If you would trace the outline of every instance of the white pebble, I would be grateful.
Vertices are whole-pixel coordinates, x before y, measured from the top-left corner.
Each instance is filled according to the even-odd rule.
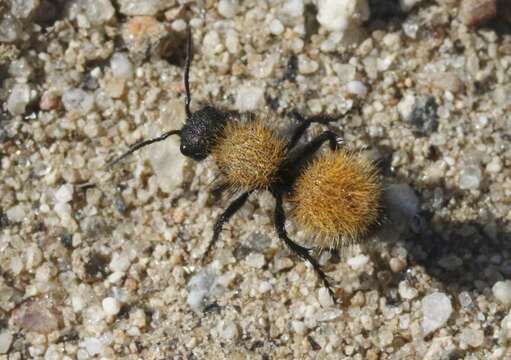
[[[448,296],[443,293],[437,292],[427,296],[422,299],[422,306],[423,320],[421,325],[425,336],[435,331],[445,325],[452,313],[452,306],[451,301]]]
[[[470,346],[471,347],[476,348],[482,345],[484,341],[484,334],[482,330],[478,329],[477,329],[466,328],[461,331],[460,338],[460,342],[465,343],[465,344]]]
[[[361,254],[356,256],[348,258],[347,263],[348,265],[355,270],[358,270],[363,268],[369,261],[369,257],[365,255]]]
[[[367,95],[368,89],[361,81],[355,80],[349,82],[345,85],[345,89],[347,93],[353,94],[360,97],[364,97]]]
[[[501,323],[501,327],[503,331],[503,335],[508,339],[511,339],[511,313],[504,317],[504,318]]]
[[[236,95],[235,106],[234,104],[235,109],[241,112],[254,111],[261,107],[264,103],[264,87],[246,86],[241,86],[238,90]]]
[[[124,252],[120,253],[115,252],[117,253],[113,253],[113,255],[109,265],[110,269],[115,272],[123,272],[127,271],[131,263],[131,261],[127,253]]]
[[[318,0],[318,12],[317,19],[320,24],[330,31],[339,31],[343,32],[348,29],[351,25],[357,25],[369,19],[370,12],[367,0]]]
[[[265,264],[266,263],[264,255],[260,253],[252,253],[247,256],[246,261],[248,266],[255,268],[262,268]]]
[[[105,314],[105,315],[112,316],[117,315],[120,310],[121,306],[119,301],[116,299],[112,297],[108,297],[103,299],[102,304],[103,310]]]
[[[492,291],[494,296],[497,300],[499,302],[507,306],[511,306],[511,280],[507,280],[505,281],[500,281],[496,282],[492,288]]]
[[[469,165],[462,169],[459,178],[459,188],[465,190],[478,189],[480,185],[481,179],[481,171],[479,166],[473,165]]]
[[[273,19],[270,24],[270,32],[275,35],[279,35],[283,33],[284,29],[285,29],[282,23],[277,19]]]
[[[399,3],[401,8],[404,12],[408,12],[409,11],[416,5],[422,1],[423,0],[399,0]]]
[[[220,0],[218,3],[217,9],[220,15],[221,15],[226,18],[231,18],[235,16],[239,8],[239,4],[237,0]]]
[[[7,100],[7,110],[13,115],[22,115],[26,110],[26,108],[31,98],[31,90],[29,85],[25,84],[15,84],[12,89],[10,94]]]
[[[415,288],[411,287],[407,280],[404,280],[399,283],[398,291],[402,299],[410,300],[415,298],[418,294],[418,292]]]
[[[284,4],[282,8],[282,13],[285,15],[292,17],[299,17],[303,16],[304,8],[304,4],[303,0],[287,0]]]
[[[94,104],[94,96],[85,91],[77,88],[73,88],[68,90],[63,93],[62,100],[63,104],[66,110],[70,112],[76,112],[82,114],[86,114],[93,108]]]
[[[71,201],[73,197],[73,186],[69,184],[63,184],[55,193],[55,199],[56,203],[66,203]]]
[[[127,80],[132,79],[134,75],[134,71],[133,66],[127,54],[125,53],[116,53],[111,56],[110,64],[113,76],[118,78],[127,79]]]
[[[0,332],[0,354],[6,354],[9,350],[10,347],[12,343],[13,337],[11,333],[11,332],[6,329],[5,329]]]
[[[217,326],[217,330],[219,334],[223,339],[227,340],[231,340],[237,338],[239,334],[238,326],[232,321],[225,320],[221,320],[218,324]]]
[[[323,287],[318,290],[318,299],[320,304],[323,308],[327,308],[332,306],[334,304],[329,292],[327,289]]]
[[[25,206],[24,206],[20,204],[10,208],[6,211],[6,215],[9,221],[14,222],[20,222],[25,218],[26,210]]]
[[[295,332],[298,334],[304,334],[306,330],[306,328],[304,322],[296,320],[294,320],[291,322],[291,326],[294,332]]]
[[[89,355],[93,356],[101,353],[103,349],[103,345],[99,339],[94,337],[87,337],[80,345],[85,348]]]

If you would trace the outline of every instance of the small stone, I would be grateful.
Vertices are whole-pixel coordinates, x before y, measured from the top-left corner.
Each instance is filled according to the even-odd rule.
[[[114,53],[111,58],[110,63],[112,73],[114,77],[128,80],[132,79],[134,75],[134,71],[133,66],[126,53]]]
[[[479,347],[483,344],[484,340],[484,334],[482,330],[478,329],[464,328],[461,332],[460,336],[460,340],[461,342],[466,344],[473,348],[475,348]]]
[[[361,254],[353,257],[350,257],[347,261],[347,263],[351,268],[355,270],[359,270],[363,268],[369,261],[369,257],[365,255]]]
[[[129,268],[131,264],[131,260],[128,254],[129,253],[123,252],[120,253],[117,252],[113,253],[109,266],[110,268],[113,272],[126,272]]]
[[[327,288],[326,288],[323,287],[318,290],[318,298],[320,305],[324,308],[328,308],[332,306],[334,304],[329,292]]]
[[[26,212],[26,208],[23,204],[19,204],[17,205],[12,207],[7,210],[5,214],[6,215],[8,220],[12,222],[21,222],[25,218]]]
[[[496,174],[501,172],[502,168],[502,162],[498,156],[494,156],[491,160],[486,166],[486,171],[488,171],[490,173]]]
[[[17,40],[22,37],[23,33],[23,29],[21,23],[17,19],[17,18],[9,14],[0,17],[0,43],[4,42],[5,43],[11,43]]]
[[[294,265],[293,261],[290,258],[286,257],[276,257],[274,261],[274,271],[277,272],[287,270],[293,267]]]
[[[40,0],[12,0],[11,5],[10,11],[16,18],[21,19],[25,19],[31,16],[31,15],[37,8],[40,4]]]
[[[492,290],[493,294],[497,301],[506,306],[511,306],[511,280],[507,280],[503,281],[500,281],[496,282],[492,288]]]
[[[103,310],[105,314],[105,315],[112,316],[116,315],[119,313],[121,306],[120,307],[120,302],[116,299],[112,297],[108,297],[103,299],[102,304]]]
[[[127,21],[122,28],[122,37],[128,48],[133,60],[137,63],[142,61],[148,56],[154,56],[158,57],[171,55],[174,48],[171,47],[169,25],[159,22],[156,18],[149,16],[135,16]]]
[[[502,327],[504,337],[508,339],[511,339],[511,313],[504,317],[504,318],[501,323],[501,329]]]
[[[59,329],[61,326],[61,317],[59,313],[47,303],[41,300],[42,301],[29,301],[23,304],[15,310],[13,312],[12,319],[15,324],[28,331],[34,331],[42,334],[46,334]]]
[[[84,347],[90,356],[94,356],[100,354],[103,350],[103,345],[100,339],[99,339],[95,337],[86,337],[84,341],[80,343],[81,347]]]
[[[11,76],[16,78],[25,80],[24,82],[31,76],[33,72],[33,68],[32,67],[27,61],[25,58],[20,58],[22,59],[13,60],[9,66],[8,71]]]
[[[207,267],[198,272],[197,274],[190,278],[187,286],[188,290],[187,302],[190,307],[193,310],[197,312],[201,310],[204,304],[204,300],[217,293],[216,285],[217,281],[217,274],[211,267]]]
[[[58,203],[66,203],[71,201],[73,197],[73,186],[70,184],[63,184],[55,193],[55,201]]]
[[[306,329],[304,322],[296,320],[293,320],[291,323],[291,327],[295,333],[302,335],[305,333]]]
[[[61,105],[61,102],[60,97],[56,92],[48,90],[43,93],[39,104],[40,109],[44,111],[54,110],[58,109]]]
[[[404,12],[408,12],[409,11],[423,0],[399,0],[399,3],[401,8]]]
[[[437,112],[438,106],[434,97],[430,96],[419,96],[414,99],[414,107],[408,118],[404,119],[413,127],[413,132],[417,135],[424,136],[436,131],[438,127],[438,116]]]
[[[315,72],[319,69],[319,64],[315,61],[311,60],[311,59],[304,55],[300,55],[298,58],[298,69],[300,73],[306,75],[311,74]]]
[[[143,15],[148,15],[152,16],[157,14],[158,12],[166,9],[171,7],[175,4],[175,0],[146,0],[142,1],[138,0],[118,0],[120,7],[120,12],[126,15],[132,16]]]
[[[448,320],[452,313],[452,306],[449,297],[443,293],[437,292],[427,296],[422,299],[422,310],[423,318],[421,326],[425,336],[444,326]]]
[[[353,80],[354,80],[356,73],[356,68],[354,65],[347,63],[349,64],[343,64],[337,63],[333,65],[333,69],[337,75],[338,75],[342,82],[349,82]]]
[[[345,85],[345,89],[347,93],[357,95],[355,96],[361,97],[365,97],[367,94],[368,90],[366,86],[360,81],[356,80],[352,80]]]
[[[258,109],[264,105],[264,87],[248,86],[241,86],[238,90],[236,94],[236,98],[234,108],[239,111],[244,112],[253,111]]]
[[[84,12],[90,24],[95,26],[104,24],[109,21],[113,18],[115,14],[115,10],[110,1],[111,0],[88,0],[82,4]]]
[[[239,335],[239,333],[238,326],[232,321],[224,320],[220,320],[217,326],[218,335],[219,334],[223,339],[228,340],[232,340],[236,339]]]
[[[65,91],[62,97],[62,101],[65,108],[68,112],[75,112],[79,114],[84,115],[90,112],[94,105],[94,99],[93,95],[81,89],[77,88],[73,88]]]
[[[31,99],[31,90],[29,84],[15,84],[12,89],[7,101],[7,110],[13,115],[21,115],[25,113],[27,105],[28,105]]]
[[[476,165],[468,165],[462,169],[460,173],[458,182],[460,189],[465,190],[475,190],[479,188],[481,181],[481,176],[482,176],[480,167]]]
[[[273,19],[270,23],[270,32],[275,35],[279,35],[283,33],[285,29],[282,23],[277,19]]]
[[[260,253],[251,253],[253,254],[249,254],[246,258],[247,265],[254,268],[262,268],[265,264],[266,263],[264,255]]]
[[[399,287],[398,290],[401,298],[407,300],[411,300],[417,297],[418,293],[418,292],[415,288],[411,287],[408,281],[404,280],[399,283]]]
[[[389,262],[389,266],[391,270],[395,273],[401,272],[406,266],[406,261],[405,261],[400,258],[391,258]]]
[[[8,352],[13,340],[13,336],[11,332],[7,329],[3,329],[0,333],[0,354],[5,354]]]
[[[318,22],[328,30],[344,32],[349,28],[353,26],[358,26],[369,19],[370,12],[367,0],[318,0],[318,13],[317,18]]]
[[[464,308],[468,308],[472,306],[473,304],[471,297],[469,293],[465,291],[463,291],[458,295],[458,299],[460,303],[460,305]]]
[[[235,16],[239,8],[239,4],[237,0],[221,0],[218,2],[217,9],[219,13],[219,14],[226,18],[231,18]]]
[[[397,107],[398,113],[399,111],[400,116],[403,121],[409,122],[411,118],[411,115],[415,107],[416,101],[416,97],[414,94],[408,93],[401,100],[398,104]]]
[[[460,3],[459,16],[463,22],[468,26],[477,26],[482,24],[496,17],[497,13],[497,0],[465,0]]]
[[[283,4],[282,9],[283,16],[284,15],[291,17],[299,17],[303,16],[304,8],[304,1],[302,0],[288,0]]]

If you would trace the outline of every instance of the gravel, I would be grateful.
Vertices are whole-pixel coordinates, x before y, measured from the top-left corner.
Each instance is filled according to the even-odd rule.
[[[510,236],[511,156],[509,132],[511,41],[505,7],[494,10],[495,1],[305,1],[301,0],[189,2],[170,0],[79,0],[67,1],[17,0],[0,4],[0,330],[0,358],[89,359],[182,359],[450,359],[511,359],[511,240]],[[308,130],[305,141],[329,128],[342,138],[344,147],[376,160],[382,175],[385,192],[381,224],[357,245],[334,251],[314,251],[335,288],[338,302],[334,304],[311,267],[289,252],[276,235],[273,225],[274,199],[267,193],[253,194],[245,206],[226,225],[209,258],[201,260],[215,221],[229,203],[232,191],[211,194],[219,172],[210,158],[198,163],[181,156],[178,136],[148,147],[109,168],[106,164],[134,143],[182,126],[185,120],[183,75],[185,29],[189,22],[195,42],[190,78],[193,111],[208,103],[227,110],[253,111],[287,135],[296,121],[288,114],[295,109],[307,116],[323,113],[343,116],[327,126],[315,125]],[[290,237],[305,246],[313,246],[290,215],[286,225]],[[292,214],[292,206],[286,202],[286,214]]]

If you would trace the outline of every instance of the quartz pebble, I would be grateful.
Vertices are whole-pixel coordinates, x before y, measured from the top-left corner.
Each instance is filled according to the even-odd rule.
[[[7,110],[13,115],[21,115],[25,113],[27,106],[31,99],[31,90],[29,84],[16,84],[12,89],[7,102]]]
[[[411,287],[408,281],[404,280],[399,283],[398,291],[402,299],[410,300],[416,298],[418,294],[418,292],[415,288]]]
[[[69,184],[63,184],[55,193],[55,201],[58,203],[66,203],[71,201],[73,197],[73,186]]]
[[[81,89],[73,88],[65,91],[62,97],[62,101],[65,108],[69,112],[75,112],[79,114],[84,115],[91,111],[94,105],[94,99],[93,95]]]
[[[421,324],[424,335],[427,335],[444,326],[451,315],[453,310],[449,297],[443,293],[438,292],[425,296],[422,300],[422,309],[423,319]]]
[[[169,26],[159,21],[155,18],[151,16],[135,16],[127,21],[122,28],[122,37],[128,48],[133,60],[137,63],[142,61],[148,57],[148,55],[157,57],[166,56],[171,56],[173,49],[170,45],[170,37]]]
[[[9,43],[14,42],[19,39],[22,35],[22,27],[21,23],[17,19],[17,18],[9,14],[0,17],[0,42]]]
[[[408,12],[409,11],[423,0],[399,0],[399,3],[401,8],[404,12]]]
[[[466,328],[461,331],[460,337],[460,341],[471,347],[476,348],[482,345],[484,341],[484,334],[482,330],[478,329],[477,329]]]
[[[113,76],[119,78],[129,80],[133,78],[134,72],[133,66],[126,53],[116,53],[112,55],[110,63],[111,68]]]
[[[246,259],[247,265],[254,268],[262,268],[265,264],[265,258],[263,254],[257,253],[251,253],[253,254],[249,254]]]
[[[103,299],[102,304],[103,310],[106,316],[107,315],[113,316],[116,315],[120,310],[120,302],[116,299],[112,297],[108,297]]]
[[[350,27],[359,25],[369,19],[370,10],[367,0],[320,0],[318,3],[318,12],[317,19],[320,24],[330,31],[339,31],[344,32]]]
[[[474,190],[479,188],[481,181],[481,176],[482,176],[480,167],[476,165],[468,165],[463,168],[460,173],[458,182],[460,189],[465,190]]]
[[[46,302],[41,300],[42,301],[30,301],[23,304],[13,312],[12,316],[13,322],[25,330],[37,332],[42,334],[46,334],[61,328],[61,323],[60,314]]]
[[[241,112],[253,111],[256,110],[262,106],[264,102],[264,87],[246,86],[241,86],[238,90],[236,94],[235,109]]]
[[[237,325],[232,321],[224,320],[220,320],[217,326],[217,330],[219,334],[223,339],[227,340],[231,340],[236,339],[239,335],[239,331]]]
[[[500,281],[496,282],[492,288],[492,291],[494,296],[497,300],[499,302],[504,305],[509,306],[511,306],[511,280],[506,280],[504,281]]]
[[[4,329],[0,331],[0,354],[5,354],[8,352],[13,340],[13,336],[12,333],[8,330]]]
[[[511,312],[502,320],[501,325],[501,326],[503,330],[503,336],[508,339],[511,339]]]
[[[359,270],[363,268],[369,261],[369,257],[366,255],[361,254],[356,256],[348,258],[347,263],[348,265],[355,270]]]
[[[235,16],[238,10],[239,6],[239,4],[237,0],[220,0],[218,3],[217,7],[219,14],[226,18],[231,18]]]
[[[360,81],[356,80],[354,80],[349,82],[345,85],[345,89],[347,93],[356,95],[356,96],[360,97],[364,97],[366,96],[368,91],[366,86]]]
[[[120,7],[120,12],[126,15],[134,16],[137,15],[156,15],[160,11],[169,8],[175,4],[175,0],[146,0],[142,1],[138,0],[118,0]]]

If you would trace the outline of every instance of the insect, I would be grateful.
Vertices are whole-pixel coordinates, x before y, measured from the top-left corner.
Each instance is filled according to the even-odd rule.
[[[296,146],[312,123],[327,124],[338,119],[329,116],[319,115],[305,118],[296,112],[292,114],[300,121],[288,139],[259,119],[243,121],[231,112],[221,111],[211,106],[206,106],[192,113],[190,107],[191,100],[189,76],[192,53],[191,29],[187,27],[187,41],[184,77],[186,122],[181,129],[168,131],[158,137],[136,143],[125,153],[113,161],[112,165],[145,146],[162,141],[172,135],[181,136],[180,150],[182,154],[199,162],[211,155],[217,164],[225,186],[241,192],[217,219],[214,225],[213,235],[204,254],[205,258],[219,238],[223,226],[246,202],[251,194],[258,191],[269,191],[275,199],[274,226],[279,237],[293,253],[310,263],[334,300],[335,298],[330,282],[315,258],[311,256],[311,249],[301,246],[288,237],[285,225],[286,218],[283,203],[284,198],[289,198],[294,207],[293,218],[316,238],[320,247],[338,247],[346,242],[345,238],[357,239],[364,234],[377,217],[379,198],[379,185],[374,167],[359,156],[340,149],[335,134],[327,129],[304,145]],[[314,159],[314,155],[324,143],[329,143],[330,151]]]

